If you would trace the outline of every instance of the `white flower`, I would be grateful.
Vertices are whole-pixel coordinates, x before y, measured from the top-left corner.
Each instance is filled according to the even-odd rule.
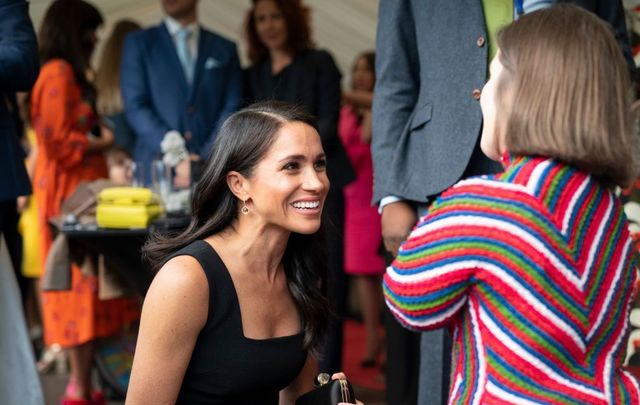
[[[173,130],[166,133],[166,134],[160,145],[163,153],[163,162],[171,167],[175,167],[179,163],[187,157],[187,152],[184,139],[179,132]]]

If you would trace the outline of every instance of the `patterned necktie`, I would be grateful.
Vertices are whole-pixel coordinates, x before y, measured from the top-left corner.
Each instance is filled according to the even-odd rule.
[[[189,44],[189,40],[192,34],[190,30],[186,28],[182,28],[176,32],[176,47],[177,53],[188,83],[191,84],[193,79],[194,71],[194,63]]]

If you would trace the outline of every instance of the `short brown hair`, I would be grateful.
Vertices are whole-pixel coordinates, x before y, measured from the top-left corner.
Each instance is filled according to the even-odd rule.
[[[314,48],[314,44],[312,38],[310,22],[310,11],[308,7],[303,4],[301,0],[269,0],[276,3],[284,18],[287,31],[287,48],[295,55],[303,51]],[[269,52],[267,48],[260,40],[256,31],[255,16],[255,6],[260,0],[252,0],[252,6],[247,13],[245,21],[245,33],[248,44],[248,58],[252,64],[261,62],[269,57]]]
[[[600,178],[608,184],[627,185],[636,177],[636,141],[631,129],[630,110],[631,86],[627,65],[609,26],[593,14],[576,6],[563,4],[526,15],[502,29],[498,36],[499,59],[504,68],[497,84],[496,98],[503,125],[498,134],[508,152],[515,155],[538,155],[556,158]],[[509,97],[500,97],[508,93]]]

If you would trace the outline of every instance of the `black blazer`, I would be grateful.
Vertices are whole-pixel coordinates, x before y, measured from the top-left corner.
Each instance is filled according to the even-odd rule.
[[[332,57],[328,52],[320,50],[308,50],[296,56],[291,64],[278,74],[274,76],[271,72],[271,63],[270,58],[245,69],[245,103],[249,104],[254,102],[272,100],[284,101],[300,105],[317,118],[317,126],[327,158],[328,164],[327,173],[333,189],[341,188],[355,179],[355,173],[337,133],[337,128],[341,103],[341,90],[340,85],[341,75]]]
[[[37,78],[39,70],[39,65],[36,39],[33,27],[28,14],[28,3],[24,0],[0,0],[0,154],[0,201],[15,199],[17,196],[30,194],[31,190],[29,181],[24,164],[24,153],[19,142],[21,124],[15,100],[15,91],[29,91]]]

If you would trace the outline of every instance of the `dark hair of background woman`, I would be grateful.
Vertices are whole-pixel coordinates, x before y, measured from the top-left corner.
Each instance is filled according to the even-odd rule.
[[[375,51],[366,51],[359,54],[356,58],[353,64],[352,69],[352,74],[355,70],[358,62],[363,59],[367,62],[367,66],[369,70],[373,73],[375,81]],[[352,77],[351,87],[353,90],[354,86],[353,79],[353,74]]]
[[[92,5],[82,0],[57,0],[52,3],[45,15],[39,31],[38,40],[41,65],[53,59],[63,59],[71,65],[78,83],[82,89],[84,97],[95,98],[95,89],[88,81],[86,75],[90,67],[90,60],[95,44],[92,34],[103,22],[103,18],[100,12]]]
[[[310,11],[308,7],[302,4],[302,0],[270,0],[275,2],[282,13],[284,18],[287,31],[287,47],[294,55],[314,47],[311,36],[310,17]],[[258,63],[268,58],[269,54],[269,50],[260,40],[256,30],[255,15],[255,7],[259,0],[252,0],[252,8],[248,11],[245,23],[245,34],[247,38],[249,59],[252,64]]]
[[[286,122],[303,122],[315,127],[313,118],[298,107],[283,102],[266,102],[252,105],[230,116],[223,125],[217,137],[203,174],[194,191],[190,225],[178,235],[154,234],[143,248],[143,256],[156,273],[171,254],[197,240],[203,239],[227,229],[238,217],[239,201],[227,185],[226,175],[231,171],[237,171],[247,178],[251,177],[256,166],[265,155],[273,143],[277,132]],[[320,230],[311,236],[291,232],[283,258],[283,263],[289,289],[304,320],[304,346],[316,354],[320,339],[324,334],[329,318],[330,311],[328,302],[323,293],[325,286],[326,256],[323,224]]]
[[[365,59],[367,62],[368,67],[372,73],[374,73],[375,76],[375,52],[373,51],[367,51],[358,55],[357,59],[356,57],[356,62],[361,59]],[[355,63],[354,66],[355,68]]]

